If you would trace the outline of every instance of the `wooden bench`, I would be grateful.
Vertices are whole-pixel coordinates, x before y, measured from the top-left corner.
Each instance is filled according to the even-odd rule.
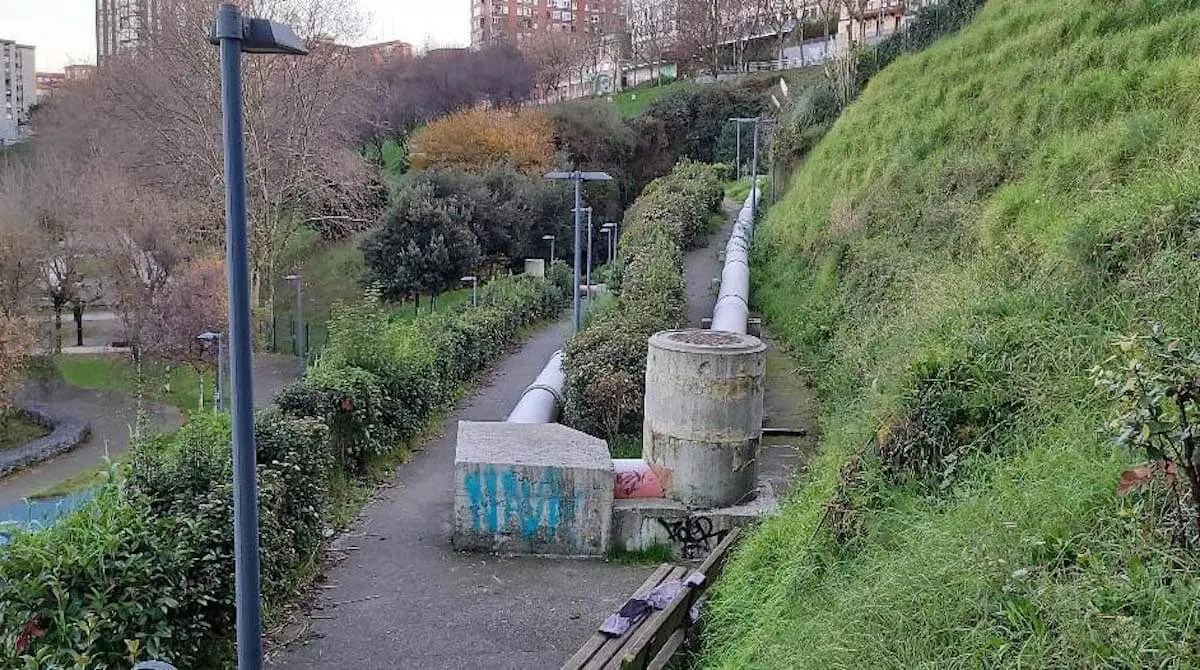
[[[563,670],[662,670],[687,639],[689,629],[692,625],[690,611],[720,574],[732,547],[740,537],[740,529],[734,529],[724,538],[699,567],[694,569],[670,564],[661,564],[635,592],[633,599],[645,598],[656,586],[674,580],[683,580],[696,571],[705,577],[701,586],[683,588],[663,609],[653,611],[618,638],[598,631],[563,665]]]

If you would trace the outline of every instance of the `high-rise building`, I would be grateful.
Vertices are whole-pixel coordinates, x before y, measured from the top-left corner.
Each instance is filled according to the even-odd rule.
[[[0,90],[3,94],[0,104],[0,145],[16,142],[25,137],[28,131],[28,111],[36,102],[35,50],[33,46],[19,44],[14,41],[0,39]]]
[[[106,58],[121,51],[134,50],[144,47],[148,40],[149,33],[157,27],[165,12],[165,5],[172,0],[96,0],[96,21],[97,63],[102,65]]]
[[[471,0],[472,46],[479,47],[491,43],[505,41],[516,43],[532,38],[537,33],[552,31],[605,34],[623,31],[625,0]]]

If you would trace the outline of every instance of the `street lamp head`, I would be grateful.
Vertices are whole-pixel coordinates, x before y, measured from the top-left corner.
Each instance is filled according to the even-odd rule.
[[[473,282],[477,280],[477,276],[465,276],[461,278],[462,283],[463,282]]]
[[[308,50],[305,44],[289,26],[262,18],[242,17],[237,7],[231,4],[223,4],[217,9],[213,32],[209,41],[216,46],[223,39],[234,39],[240,41],[240,50],[245,53],[299,55],[306,55]]]
[[[605,172],[589,172],[575,171],[571,172],[559,171],[554,171],[545,174],[543,178],[553,180],[570,180],[593,181],[611,181],[613,178]]]
[[[221,339],[221,333],[209,331],[201,334],[197,336],[197,339],[202,341],[209,342],[215,341]]]
[[[603,224],[601,228],[605,230],[607,230],[615,228],[617,224],[614,222],[608,222]]]
[[[301,276],[297,274],[291,274],[283,277],[284,281],[297,281],[301,279]]]
[[[548,234],[547,235],[543,235],[541,239],[547,241],[551,241],[556,239],[554,235]]]

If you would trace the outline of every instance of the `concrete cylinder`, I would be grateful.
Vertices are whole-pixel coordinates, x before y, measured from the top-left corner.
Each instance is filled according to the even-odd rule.
[[[657,475],[666,496],[694,509],[709,509],[734,505],[752,498],[757,484],[757,457],[762,428],[766,346],[758,338],[738,333],[699,330],[664,331],[650,337],[647,363],[643,457]]]

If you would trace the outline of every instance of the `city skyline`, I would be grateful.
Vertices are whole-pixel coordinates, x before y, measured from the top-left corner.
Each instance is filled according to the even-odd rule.
[[[0,37],[36,47],[37,71],[61,72],[66,65],[96,62],[95,0],[0,0]],[[468,46],[470,39],[470,0],[453,0],[441,3],[429,3],[418,0],[356,0],[355,5],[366,16],[366,29],[361,37],[352,41],[355,45],[394,40],[406,41],[419,49],[428,44],[435,46]]]

